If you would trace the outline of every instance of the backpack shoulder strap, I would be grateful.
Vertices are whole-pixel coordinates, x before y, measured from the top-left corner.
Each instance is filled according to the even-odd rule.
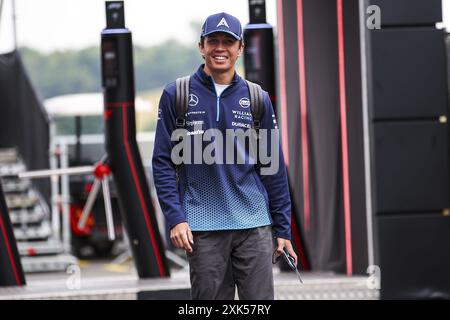
[[[260,130],[261,121],[264,111],[264,102],[263,91],[260,85],[257,84],[250,81],[246,80],[249,90],[251,111],[253,120],[252,127],[258,132],[259,128]]]
[[[176,128],[184,128],[186,124],[186,113],[188,108],[189,98],[189,89],[190,75],[176,79],[176,95],[175,99],[176,119]]]

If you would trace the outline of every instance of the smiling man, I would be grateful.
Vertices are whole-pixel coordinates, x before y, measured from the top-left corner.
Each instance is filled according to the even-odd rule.
[[[272,264],[273,236],[277,243],[276,251],[279,256],[284,248],[297,260],[290,241],[290,197],[288,189],[286,170],[280,147],[276,155],[279,165],[273,174],[264,175],[256,163],[205,163],[199,164],[185,163],[175,166],[172,152],[175,148],[175,143],[171,138],[181,122],[176,109],[176,82],[166,86],[161,97],[159,108],[159,117],[156,132],[153,159],[153,175],[159,201],[169,227],[171,240],[175,247],[186,250],[190,268],[191,294],[193,299],[234,299],[236,286],[240,299],[262,300],[274,298]],[[218,13],[208,17],[202,27],[199,45],[199,50],[205,62],[190,79],[185,117],[181,123],[189,138],[203,137],[210,129],[219,130],[222,137],[230,130],[250,130],[253,121],[252,117],[248,84],[235,71],[236,60],[243,54],[242,28],[238,19],[226,13]],[[267,92],[264,92],[263,111],[260,128],[266,130],[277,130],[276,120]],[[240,152],[247,152],[232,144]]]

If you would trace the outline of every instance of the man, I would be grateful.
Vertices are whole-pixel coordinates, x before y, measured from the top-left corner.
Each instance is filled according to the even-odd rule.
[[[255,163],[230,163],[196,164],[184,163],[178,167],[173,163],[172,151],[177,142],[170,139],[176,127],[175,83],[171,83],[164,89],[160,102],[153,158],[153,175],[160,204],[170,228],[170,238],[175,247],[186,250],[190,268],[191,292],[193,299],[234,299],[236,285],[239,299],[274,299],[272,264],[273,245],[272,230],[277,242],[276,254],[280,255],[284,247],[298,262],[290,241],[290,200],[284,163],[280,147],[274,154],[279,157],[277,170],[271,175],[262,175]],[[186,115],[187,137],[194,138],[214,128],[225,136],[230,129],[248,130],[252,122],[252,116],[249,106],[249,91],[246,81],[236,74],[234,65],[243,52],[242,28],[238,19],[226,13],[218,13],[208,17],[203,25],[198,49],[205,62],[190,79],[189,94],[189,105]],[[261,129],[277,129],[272,107],[268,95],[264,91],[264,112],[261,122]],[[235,145],[233,151],[242,152],[241,148]]]

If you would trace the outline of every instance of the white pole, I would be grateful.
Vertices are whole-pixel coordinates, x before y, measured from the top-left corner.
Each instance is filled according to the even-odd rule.
[[[60,200],[59,193],[59,175],[52,175],[50,179],[51,183],[51,192],[52,222],[53,238],[58,241],[61,241],[60,222],[59,207],[58,205]],[[54,141],[55,131],[55,123],[51,122],[49,127],[50,133],[50,170],[57,170],[57,158],[56,154],[57,150],[57,147]]]
[[[13,30],[13,34],[14,48],[16,51],[18,47],[17,38],[17,30],[16,17],[17,19],[16,12],[16,7],[15,0],[12,0],[12,16]]]
[[[359,0],[360,32],[360,43],[361,65],[362,93],[363,128],[364,142],[364,158],[366,205],[366,217],[368,256],[368,266],[374,265],[375,261],[374,254],[373,210],[372,203],[371,173],[370,130],[369,123],[368,96],[367,69],[366,26],[366,0]]]
[[[81,229],[85,228],[86,223],[94,204],[99,190],[101,185],[101,183],[100,179],[96,178],[93,184],[89,194],[85,205],[83,209],[82,215],[78,223],[78,228]]]
[[[63,168],[59,169],[41,170],[32,171],[20,173],[18,175],[19,178],[46,178],[54,176],[65,176],[74,175],[93,174],[95,167],[93,166],[80,166],[82,167]],[[61,149],[62,151],[62,146]]]
[[[70,216],[70,202],[69,179],[69,175],[63,175],[61,179],[61,185],[62,207],[62,219],[63,241],[63,245],[66,253],[70,253],[71,249],[71,239]],[[61,146],[61,151],[60,160],[62,169],[68,169],[68,150],[67,145],[63,144]]]
[[[3,4],[3,0],[0,0],[0,26],[1,28],[1,24],[2,18],[1,20],[2,14]],[[0,34],[1,36],[1,31]]]
[[[115,240],[115,234],[113,217],[112,210],[110,194],[109,187],[108,176],[104,176],[102,180],[102,184],[104,203],[105,207],[106,219],[107,223],[108,237],[111,241]]]

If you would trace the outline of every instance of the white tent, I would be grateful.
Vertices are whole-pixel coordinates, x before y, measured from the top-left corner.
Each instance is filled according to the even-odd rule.
[[[103,101],[103,93],[83,93],[81,94],[71,94],[58,96],[44,100],[44,106],[48,114],[53,117],[74,116],[87,116],[102,115],[104,110]],[[150,112],[152,108],[151,103],[139,97],[136,97],[135,102],[135,112]]]

